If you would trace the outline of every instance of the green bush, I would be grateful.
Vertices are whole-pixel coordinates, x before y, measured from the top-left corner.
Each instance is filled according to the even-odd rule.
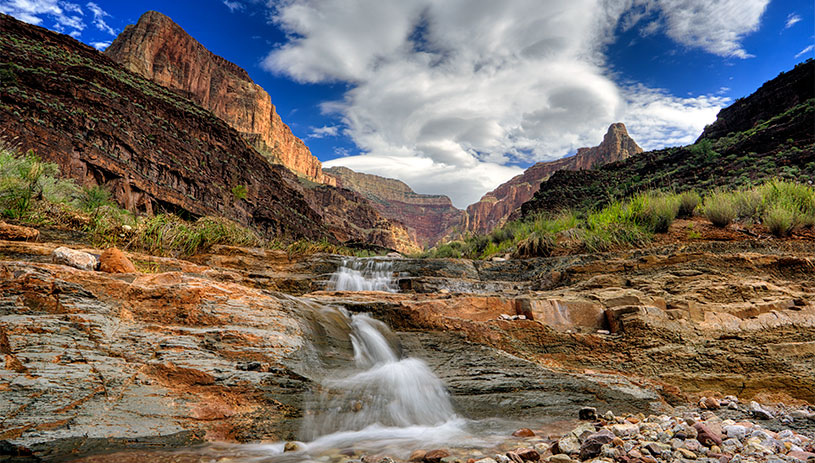
[[[79,209],[85,212],[92,213],[105,206],[111,206],[115,204],[112,199],[112,195],[105,187],[97,185],[92,186],[85,186],[80,189],[76,196],[74,203]]]
[[[732,195],[736,211],[737,217],[744,219],[757,219],[761,217],[764,207],[764,199],[762,193],[757,189],[749,189],[745,190],[736,190]]]
[[[47,199],[55,202],[69,200],[76,189],[75,185],[72,181],[60,180],[56,178],[59,172],[59,168],[56,164],[43,161],[30,150],[26,154],[19,156],[12,150],[4,147],[0,147],[0,208],[4,216],[17,219],[23,218],[31,208],[33,201]]]
[[[689,192],[684,192],[678,195],[679,207],[678,205],[677,217],[684,218],[689,218],[693,216],[697,207],[701,202],[701,196],[696,191],[687,191]]]
[[[172,214],[159,214],[139,224],[136,244],[143,249],[155,254],[168,254],[180,256],[188,256],[208,250],[212,245],[221,244],[243,246],[261,246],[262,241],[255,232],[227,219],[211,217],[203,217],[194,222],[187,222]]]
[[[737,217],[737,211],[733,195],[734,194],[723,191],[719,191],[711,194],[704,199],[704,216],[715,226],[723,228],[730,224]]]
[[[780,205],[772,205],[766,212],[764,216],[764,224],[775,236],[780,237],[789,236],[796,224],[796,213],[795,211]]]

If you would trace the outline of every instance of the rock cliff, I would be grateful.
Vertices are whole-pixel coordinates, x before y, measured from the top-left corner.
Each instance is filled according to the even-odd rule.
[[[312,155],[304,142],[294,135],[277,113],[268,93],[252,81],[247,72],[238,66],[212,53],[188,34],[168,17],[155,11],[147,11],[135,25],[129,25],[124,30],[104,52],[129,70],[179,92],[190,98],[222,119],[239,132],[272,162],[282,164],[296,173],[319,183],[334,184],[334,179],[323,174],[320,161]]]
[[[420,194],[415,192],[405,183],[395,179],[391,179],[369,174],[359,173],[344,167],[333,167],[324,171],[336,178],[339,186],[358,192],[370,201],[373,206],[385,217],[398,221],[406,225],[419,244],[425,247],[434,245],[454,229],[463,227],[465,216],[464,211],[455,208],[448,196]]]
[[[650,151],[636,157],[591,170],[558,172],[541,185],[537,194],[522,206],[522,215],[526,216],[569,208],[587,209],[601,207],[611,198],[622,198],[643,190],[660,189],[680,192],[693,189],[707,191],[722,187],[747,187],[775,177],[802,182],[815,182],[815,108],[815,60],[810,59],[766,83],[754,93],[738,100],[731,106],[720,111],[716,121],[707,127],[695,145]]]
[[[0,15],[0,123],[2,140],[23,150],[33,149],[40,157],[58,164],[63,175],[75,179],[81,185],[105,184],[120,204],[134,212],[149,214],[165,210],[189,217],[208,215],[226,217],[254,228],[266,236],[290,239],[302,238],[365,242],[406,252],[417,249],[407,240],[404,226],[387,221],[362,198],[349,191],[324,195],[282,165],[268,163],[237,131],[205,109],[181,95],[129,71],[101,53],[68,37]],[[246,197],[234,193],[236,187],[245,187]]]
[[[576,155],[549,162],[539,162],[527,169],[524,173],[513,178],[485,196],[478,202],[467,207],[468,221],[467,230],[478,233],[488,233],[493,229],[504,224],[510,217],[524,202],[529,201],[538,190],[541,182],[547,179],[557,170],[585,170],[601,165],[625,159],[643,151],[628,134],[624,123],[615,123],[610,126],[601,144],[595,147],[578,149]]]

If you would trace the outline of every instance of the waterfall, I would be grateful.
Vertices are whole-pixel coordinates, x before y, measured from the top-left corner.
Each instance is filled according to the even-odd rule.
[[[375,291],[394,292],[398,291],[393,278],[392,261],[379,259],[344,259],[341,265],[332,275],[329,281],[328,288],[338,291]]]
[[[303,423],[301,436],[311,451],[323,448],[340,448],[350,445],[358,446],[365,442],[375,442],[378,446],[399,442],[444,442],[464,436],[464,421],[455,414],[447,391],[443,383],[421,359],[401,357],[397,339],[385,324],[366,314],[349,315],[344,309],[339,309],[350,329],[349,336],[353,350],[353,367],[336,369],[328,374],[308,404]]]

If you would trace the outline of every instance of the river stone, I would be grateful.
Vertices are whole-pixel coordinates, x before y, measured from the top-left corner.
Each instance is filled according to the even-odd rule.
[[[580,443],[578,438],[571,434],[565,436],[558,440],[558,447],[559,453],[568,454],[570,455],[578,453],[580,450]]]
[[[694,426],[697,432],[697,440],[702,444],[706,446],[710,447],[714,445],[721,445],[722,441],[721,437],[714,432],[707,426],[701,422],[697,422]]]
[[[596,433],[590,435],[583,440],[580,450],[580,459],[585,460],[592,458],[600,454],[603,445],[612,442],[615,437],[613,433],[605,429],[604,429]]]
[[[475,463],[497,463],[496,460],[493,459],[488,457],[489,458],[485,458],[475,461]]]
[[[513,452],[520,457],[524,461],[540,461],[540,454],[535,450],[531,448],[519,448]]]
[[[578,415],[579,419],[582,420],[593,421],[597,420],[597,412],[596,408],[592,407],[584,407],[579,410]]]
[[[86,252],[74,250],[66,247],[58,247],[52,252],[51,257],[52,262],[56,264],[65,265],[82,270],[91,271],[95,270],[98,264],[96,256]]]
[[[521,428],[512,433],[512,436],[517,437],[531,437],[535,436],[535,433],[531,430],[527,428]]]
[[[761,405],[754,401],[750,402],[750,411],[752,415],[756,418],[764,420],[770,420],[774,418],[773,414],[762,407]]]
[[[441,463],[442,459],[451,455],[448,450],[442,449],[436,449],[427,452],[424,457],[423,461],[426,463]]]
[[[611,430],[616,436],[621,437],[628,437],[637,435],[639,432],[639,428],[636,424],[626,423],[621,424],[616,424],[611,426]]]

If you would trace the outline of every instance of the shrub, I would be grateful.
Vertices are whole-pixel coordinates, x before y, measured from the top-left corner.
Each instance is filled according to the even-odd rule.
[[[737,214],[736,207],[734,203],[733,194],[722,191],[711,193],[704,201],[704,215],[715,226],[723,228],[730,224],[735,218]]]
[[[244,185],[237,185],[233,187],[232,186],[231,192],[232,191],[234,197],[239,200],[244,200],[246,199],[248,194],[248,190],[246,186]]]
[[[103,206],[110,206],[114,204],[111,198],[111,193],[105,187],[97,185],[92,186],[83,186],[76,195],[74,203],[77,207],[85,212],[91,213],[96,211]]]
[[[25,154],[18,157],[13,150],[0,146],[0,205],[3,215],[13,218],[21,218],[30,210],[33,201],[43,199],[55,201],[67,200],[75,190],[75,184],[71,181],[60,180],[55,177],[59,172],[59,168],[56,164],[43,161],[30,150]]]
[[[530,236],[518,243],[517,247],[513,253],[513,257],[546,257],[550,256],[555,246],[555,240],[549,235],[536,232],[533,232]]]
[[[684,192],[678,195],[679,207],[678,205],[677,216],[681,218],[688,218],[692,217],[697,207],[701,202],[701,196],[696,191],[687,191],[689,192]]]
[[[582,243],[585,249],[590,252],[598,252],[607,251],[618,247],[636,245],[634,246],[643,245],[651,240],[651,236],[640,227],[629,223],[610,223],[601,227],[595,228],[589,228],[582,234]]]
[[[764,216],[764,225],[777,237],[789,236],[796,224],[796,216],[795,211],[780,205],[774,205],[767,210]]]
[[[756,189],[749,189],[747,190],[738,190],[733,193],[733,199],[736,211],[737,217],[745,219],[757,219],[761,217],[764,206],[764,199],[762,193]]]
[[[152,253],[188,256],[205,251],[214,245],[219,244],[242,246],[257,246],[262,244],[262,240],[253,231],[227,219],[211,217],[203,217],[194,222],[187,222],[172,214],[159,214],[139,224],[136,245]]]

